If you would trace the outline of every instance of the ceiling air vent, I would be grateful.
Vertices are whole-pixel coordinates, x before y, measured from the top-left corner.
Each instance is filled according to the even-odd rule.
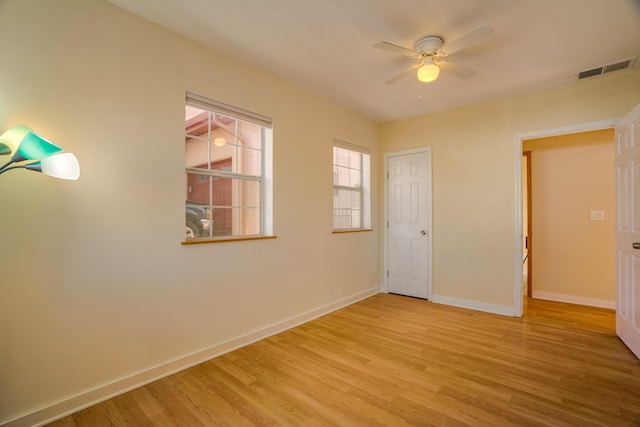
[[[615,63],[602,66],[588,70],[580,72],[578,75],[578,79],[583,79],[592,77],[612,72],[626,69],[634,67],[635,64],[638,57],[634,57],[629,59],[628,59]]]

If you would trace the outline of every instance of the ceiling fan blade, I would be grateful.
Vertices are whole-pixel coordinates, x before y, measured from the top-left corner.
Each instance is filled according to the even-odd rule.
[[[494,32],[493,28],[484,26],[486,27],[480,27],[453,41],[445,44],[442,49],[445,55],[449,55],[472,46],[493,36]]]
[[[416,64],[406,69],[393,77],[385,82],[387,84],[392,84],[398,81],[407,76],[413,72],[415,72],[420,66],[420,64]]]
[[[389,51],[395,53],[411,57],[417,57],[418,55],[414,50],[406,48],[390,43],[382,41],[374,44],[373,47],[380,49]]]
[[[465,80],[470,79],[476,75],[476,71],[472,69],[462,65],[456,63],[441,61],[438,66],[444,71],[460,79]]]

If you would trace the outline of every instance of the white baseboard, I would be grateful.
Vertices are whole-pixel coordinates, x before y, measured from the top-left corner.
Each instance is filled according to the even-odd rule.
[[[576,296],[546,292],[532,291],[532,297],[534,298],[553,301],[569,303],[603,308],[616,309],[616,301],[598,299]]]
[[[379,293],[381,287],[377,287],[293,317],[260,329],[232,340],[214,345],[205,349],[157,366],[139,372],[112,382],[11,420],[2,425],[6,427],[39,426],[47,424],[74,413],[165,377],[234,350],[266,338],[337,310]]]
[[[432,295],[430,299],[432,302],[480,311],[507,316],[515,316],[515,307],[494,304],[471,300],[457,298],[441,295]]]

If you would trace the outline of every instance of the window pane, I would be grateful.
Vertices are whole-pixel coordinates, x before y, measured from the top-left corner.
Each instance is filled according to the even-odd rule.
[[[187,174],[187,179],[186,200],[195,203],[206,205],[210,205],[210,178],[204,175]]]
[[[211,227],[212,233],[210,237],[232,236],[232,208],[230,207],[228,208],[214,208],[212,211],[212,223]]]
[[[334,190],[334,212],[333,229],[344,229],[361,228],[361,203],[362,199],[360,191],[355,191],[342,189]]]
[[[232,188],[233,180],[230,178],[216,177],[211,177],[212,187],[212,236],[227,236],[232,234],[232,217],[231,213],[232,201]]]
[[[341,190],[337,190],[337,202],[335,205],[336,208],[341,209],[349,209],[351,206],[351,197],[350,192],[351,191],[339,189]]]
[[[262,150],[262,127],[258,125],[251,123],[242,121],[238,121],[238,143],[240,146]]]
[[[232,172],[235,156],[235,147],[231,141],[233,137],[228,135],[224,132],[217,132],[212,136],[214,136],[210,145],[211,149],[211,170],[223,170],[227,172]],[[226,162],[225,164],[226,168],[224,168],[218,162]]]
[[[349,186],[349,169],[345,167],[337,166],[336,165],[337,171],[337,180],[336,185],[343,186]]]
[[[350,207],[353,209],[360,209],[361,207],[361,194],[360,192],[352,191],[350,195],[351,197],[351,202]]]
[[[234,143],[236,128],[236,119],[234,118],[211,112],[211,124],[210,128],[212,133],[221,130],[232,136],[231,137],[231,140],[227,141],[228,142]]]
[[[236,209],[236,211],[241,223],[242,235],[248,236],[251,235],[261,235],[260,208],[246,208],[240,208]]]
[[[232,178],[215,177],[211,177],[212,187],[212,205],[215,207],[228,207],[232,206]]]
[[[250,208],[260,208],[261,204],[261,186],[259,181],[249,180],[233,180],[236,181],[237,195],[237,201],[236,206],[242,206]]]
[[[185,134],[189,137],[207,137],[209,116],[209,112],[192,106],[187,105],[185,109]]]
[[[236,172],[244,175],[261,176],[261,151],[254,149],[237,146],[237,165]]]
[[[349,164],[350,168],[355,169],[359,171],[361,168],[361,153],[354,151],[349,151],[350,161],[349,159]]]
[[[209,153],[207,140],[186,137],[185,142],[185,168],[194,168],[203,167],[206,169],[208,166]]]
[[[353,188],[361,188],[361,182],[362,172],[359,170],[357,170],[352,169],[348,172],[350,172],[349,181],[349,186]]]
[[[361,213],[359,209],[355,210],[355,209],[350,213],[352,213],[351,220],[351,224],[350,228],[360,228],[362,227],[361,222]]]
[[[209,236],[211,212],[210,208],[206,205],[201,204],[189,201],[186,201],[185,207],[186,219],[186,239]]]
[[[335,147],[336,151],[336,155],[334,159],[335,163],[340,166],[349,167],[349,150],[343,149],[344,148]]]
[[[186,224],[186,239],[193,238],[204,237],[209,235],[210,229],[211,209],[209,200],[210,190],[210,179],[206,176],[191,174],[187,174],[186,185],[187,188],[185,193],[187,198],[185,202]]]
[[[213,164],[224,159],[231,159],[231,167],[225,170],[231,172],[235,163],[235,135],[236,119],[218,114],[214,113],[210,113],[210,130],[209,139],[211,150],[211,160]],[[222,170],[214,167],[211,168],[215,170]]]
[[[210,169],[213,170],[227,172],[231,172],[232,170],[232,159],[230,158],[222,158],[212,162]]]

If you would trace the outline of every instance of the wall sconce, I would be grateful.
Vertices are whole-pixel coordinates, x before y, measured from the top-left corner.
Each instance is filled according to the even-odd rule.
[[[29,127],[21,125],[9,129],[0,136],[0,155],[7,155],[13,153],[11,159],[0,167],[0,174],[13,169],[25,169],[40,172],[53,177],[70,180],[78,180],[80,172],[78,160],[72,153],[62,153],[63,149],[33,132]]]

